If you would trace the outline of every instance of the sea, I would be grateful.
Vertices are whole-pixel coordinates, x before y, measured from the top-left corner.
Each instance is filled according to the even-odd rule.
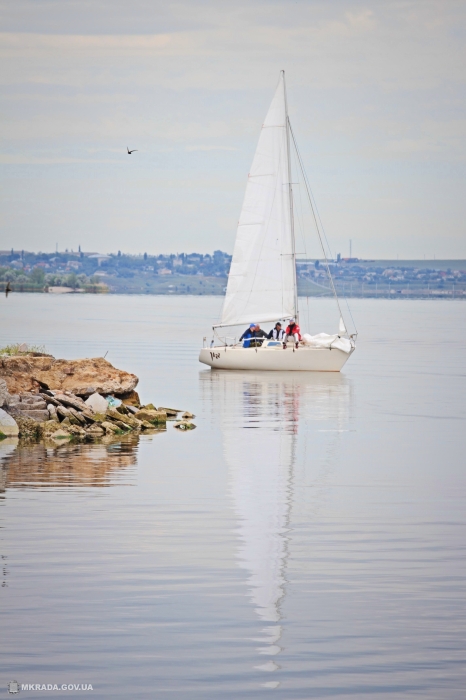
[[[358,331],[357,348],[341,373],[232,372],[211,370],[198,362],[199,347],[210,342],[222,301],[221,297],[13,294],[0,299],[0,346],[14,342],[33,343],[62,358],[105,356],[113,365],[138,375],[141,401],[194,412],[195,431],[178,432],[169,421],[166,430],[150,435],[128,436],[109,444],[17,446],[12,440],[0,442],[0,550],[1,556],[0,693],[20,689],[20,698],[80,698],[208,700],[341,698],[463,700],[466,693],[466,304],[462,301],[352,299],[351,312]],[[330,299],[301,299],[301,330],[335,332],[334,305]]]

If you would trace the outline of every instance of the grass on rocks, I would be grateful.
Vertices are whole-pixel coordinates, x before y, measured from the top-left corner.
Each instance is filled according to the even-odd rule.
[[[44,345],[31,345],[27,344],[27,349],[23,349],[25,344],[17,343],[8,345],[7,345],[0,349],[0,354],[11,355],[9,356],[18,355],[25,355],[32,352],[37,352],[43,354],[47,353]]]

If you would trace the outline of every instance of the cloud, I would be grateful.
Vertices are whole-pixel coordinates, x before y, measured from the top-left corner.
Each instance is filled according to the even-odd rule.
[[[185,0],[167,3],[156,0],[115,0],[110,4],[101,0],[77,0],[48,4],[18,0],[0,5],[0,47],[2,98],[1,162],[9,205],[7,233],[35,241],[36,226],[54,241],[67,217],[67,202],[74,202],[73,186],[87,197],[87,213],[73,210],[73,231],[88,226],[87,215],[99,222],[102,249],[108,250],[113,233],[100,201],[119,212],[120,184],[131,190],[146,218],[155,215],[140,197],[152,196],[144,184],[164,173],[179,200],[157,199],[157,217],[173,226],[169,242],[189,240],[189,226],[197,226],[207,248],[218,247],[218,220],[236,222],[244,184],[261,124],[281,68],[286,69],[291,117],[331,235],[361,237],[371,246],[376,225],[378,246],[397,245],[393,237],[414,241],[421,231],[437,235],[432,191],[449,201],[449,223],[442,231],[442,245],[459,246],[465,212],[462,197],[452,200],[461,180],[459,169],[465,157],[465,4],[459,0],[396,0],[385,2],[351,0],[245,1]],[[133,222],[127,244],[146,249],[151,223],[142,216]],[[105,182],[106,197],[90,198],[87,181]],[[378,216],[388,188],[394,212],[392,217]],[[117,154],[133,143],[139,151],[137,160],[125,160]],[[196,183],[196,225],[186,193]],[[221,183],[214,208],[211,193],[212,182]],[[32,179],[31,171],[52,184],[49,189]],[[416,200],[408,198],[414,181],[421,190]],[[49,220],[48,209],[58,207],[57,220]],[[223,244],[231,248],[232,232]],[[395,234],[392,223],[400,215]],[[25,224],[25,209],[32,213]],[[53,196],[60,189],[60,202]]]

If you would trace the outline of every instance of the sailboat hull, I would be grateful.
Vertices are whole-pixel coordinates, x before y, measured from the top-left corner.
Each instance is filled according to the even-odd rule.
[[[201,348],[199,358],[200,362],[216,369],[236,370],[303,371],[339,372],[353,352],[347,353],[336,348],[320,348],[300,346],[297,350],[291,347],[284,350],[280,348],[246,348],[234,346]]]

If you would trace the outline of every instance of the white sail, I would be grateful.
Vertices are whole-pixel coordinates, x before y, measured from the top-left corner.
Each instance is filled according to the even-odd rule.
[[[249,176],[238,226],[234,251],[220,325],[225,326],[277,320],[296,316],[296,277],[294,247],[290,201],[289,164],[285,84],[283,72],[263,126]]]

